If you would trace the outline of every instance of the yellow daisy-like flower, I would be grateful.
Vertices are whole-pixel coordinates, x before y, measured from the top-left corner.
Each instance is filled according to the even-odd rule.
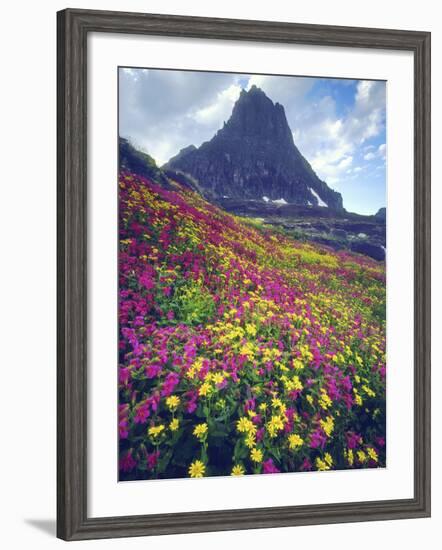
[[[357,457],[360,463],[365,463],[367,459],[367,456],[364,451],[360,450],[358,451],[357,452]]]
[[[247,323],[245,329],[246,329],[246,333],[251,336],[255,336],[257,332],[257,331],[256,327],[252,324]]]
[[[200,441],[203,440],[206,435],[208,431],[208,427],[206,423],[202,423],[197,425],[196,425],[193,431],[193,435],[195,435]]]
[[[255,446],[256,444],[256,436],[254,432],[249,432],[245,440],[245,445],[249,448],[251,448]]]
[[[171,431],[175,431],[178,430],[179,426],[179,420],[175,418],[170,423],[169,428]]]
[[[272,407],[275,408],[280,408],[284,407],[284,405],[282,401],[278,398],[273,398],[272,401]]]
[[[367,453],[370,458],[371,459],[376,462],[378,461],[378,455],[376,451],[371,447],[368,447],[367,449]]]
[[[213,392],[213,387],[207,382],[204,382],[200,387],[198,392],[200,396],[206,396]]]
[[[267,409],[267,403],[264,403],[264,402],[260,404],[258,408],[259,408],[260,411],[265,412]]]
[[[235,465],[232,469],[231,476],[239,476],[244,475],[245,471],[242,465]]]
[[[329,438],[332,433],[334,428],[334,420],[332,416],[328,416],[325,420],[321,419],[320,424],[323,430]]]
[[[148,430],[148,435],[154,438],[158,437],[163,431],[165,428],[165,426],[161,424],[162,425],[154,426],[150,427]]]
[[[195,460],[189,467],[188,472],[191,478],[201,478],[204,476],[205,472],[205,466],[203,462],[199,460]]]
[[[318,470],[319,471],[325,471],[330,470],[332,465],[333,465],[333,461],[331,456],[329,453],[325,453],[324,458],[324,459],[319,458],[321,457],[317,457],[315,463]]]
[[[273,415],[271,419],[266,425],[267,430],[269,434],[272,438],[276,437],[279,431],[283,430],[284,426],[284,423],[281,417],[282,416]]]
[[[167,397],[166,402],[167,407],[172,411],[176,410],[180,403],[180,398],[176,395],[170,395],[172,396]]]
[[[212,379],[215,384],[220,384],[224,381],[224,377],[225,378],[223,374],[219,372],[213,374]]]
[[[363,401],[360,395],[356,393],[355,394],[355,402],[358,406],[362,406],[363,402]]]
[[[256,448],[253,448],[250,455],[251,456],[251,460],[257,463],[261,463],[263,459],[263,454],[261,450]]]
[[[368,386],[367,385],[363,385],[362,388],[369,397],[376,397],[376,393]]]
[[[246,417],[243,417],[238,420],[236,425],[238,432],[243,433],[253,432],[256,429],[253,423],[250,419]]]
[[[298,434],[290,434],[288,438],[289,446],[290,449],[294,449],[303,445],[304,441]]]
[[[326,410],[327,409],[332,405],[332,401],[328,395],[325,389],[321,388],[320,392],[319,403],[322,409]]]
[[[312,405],[314,400],[312,395],[307,395],[306,398],[310,405]]]

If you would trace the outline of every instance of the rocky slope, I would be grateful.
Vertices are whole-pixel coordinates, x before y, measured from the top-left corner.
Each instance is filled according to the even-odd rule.
[[[264,226],[272,226],[279,231],[286,233],[297,239],[310,241],[329,246],[335,250],[347,249],[373,258],[379,261],[385,260],[386,252],[386,222],[385,215],[360,215],[343,210],[337,211],[330,208],[323,208],[316,206],[306,206],[291,204],[277,204],[270,202],[266,203],[256,200],[232,199],[224,198],[218,200],[217,204],[226,211],[245,218],[249,218]]]
[[[343,207],[341,195],[329,188],[325,182],[319,179],[308,162],[302,155],[296,146],[282,105],[272,102],[261,89],[253,85],[249,91],[243,90],[233,109],[231,117],[210,141],[203,143],[198,149],[192,145],[183,149],[166,164],[164,168],[182,172],[190,175],[198,181],[207,197],[213,199],[231,198],[242,199],[251,199],[270,202],[289,203],[307,206],[326,206],[337,211],[342,211]]]

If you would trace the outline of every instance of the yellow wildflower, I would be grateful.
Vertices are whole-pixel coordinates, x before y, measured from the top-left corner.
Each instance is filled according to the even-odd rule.
[[[202,396],[206,396],[213,392],[213,388],[208,382],[204,382],[200,387],[198,391],[199,395]]]
[[[363,385],[362,388],[369,397],[375,397],[376,395],[376,394],[369,386],[365,385]]]
[[[357,457],[360,463],[365,463],[367,459],[367,456],[364,451],[360,450],[358,451],[357,452]]]
[[[256,336],[257,330],[255,325],[248,323],[247,323],[245,327],[246,332],[249,336],[253,337]]]
[[[283,402],[278,398],[273,398],[272,401],[272,407],[275,408],[283,408],[284,406]]]
[[[203,462],[199,460],[195,460],[190,466],[188,472],[191,478],[200,478],[204,476],[205,472],[205,466]]]
[[[323,430],[329,438],[334,428],[334,420],[332,416],[328,416],[325,420],[321,419],[320,424]]]
[[[332,405],[332,401],[324,388],[321,388],[320,392],[319,403],[322,409],[326,410],[327,409]]]
[[[242,465],[235,465],[232,469],[231,475],[234,476],[239,476],[244,475],[245,471]]]
[[[213,374],[212,379],[215,384],[221,384],[224,380],[225,378],[222,372],[217,372]]]
[[[284,428],[284,423],[281,417],[282,416],[280,416],[275,415],[271,417],[270,421],[266,424],[267,430],[271,438],[273,438],[277,436],[278,432]]]
[[[355,402],[357,406],[358,404],[361,408],[363,402],[362,399],[362,398],[359,394],[355,392]]]
[[[253,448],[250,455],[251,456],[251,460],[257,463],[261,463],[263,458],[263,454],[261,450],[256,448]]]
[[[253,432],[249,432],[245,440],[245,445],[249,448],[251,448],[255,446],[256,444],[256,434]]]
[[[166,402],[167,407],[172,411],[176,410],[180,403],[180,398],[176,395],[170,395],[172,396],[167,397]]]
[[[193,435],[194,435],[201,441],[204,439],[208,431],[208,428],[207,423],[203,423],[196,425],[193,431]]]
[[[178,430],[179,426],[179,420],[175,418],[170,423],[169,427],[171,431],[175,431]]]
[[[248,342],[242,346],[239,351],[240,355],[246,355],[249,360],[253,360],[255,356],[254,351],[253,345],[249,342]]]
[[[148,429],[148,435],[154,438],[155,438],[161,434],[161,433],[165,428],[166,427],[162,424],[161,424],[157,426],[153,426]]]
[[[253,423],[250,419],[246,417],[241,417],[237,422],[236,427],[237,425],[237,430],[241,433],[248,433],[248,432],[256,430],[256,429]]]
[[[289,446],[290,449],[294,449],[303,445],[304,441],[298,434],[290,434],[288,438]]]
[[[324,456],[324,460],[319,457],[316,458],[316,466],[319,471],[325,471],[330,470],[333,464],[333,461],[331,455],[327,452]]]
[[[378,461],[378,455],[376,451],[371,447],[368,447],[367,449],[367,453],[370,458],[371,459],[376,462]]]

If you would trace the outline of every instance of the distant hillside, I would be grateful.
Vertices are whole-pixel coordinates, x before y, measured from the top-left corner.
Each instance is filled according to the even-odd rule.
[[[126,138],[119,137],[119,167],[120,171],[125,171],[133,173],[149,179],[164,187],[169,187],[169,181],[163,172],[156,164],[154,159],[149,155],[136,149]]]

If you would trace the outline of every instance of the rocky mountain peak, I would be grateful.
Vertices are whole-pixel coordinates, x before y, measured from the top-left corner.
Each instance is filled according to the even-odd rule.
[[[190,175],[197,180],[208,196],[216,198],[239,198],[247,200],[281,201],[285,203],[329,207],[336,210],[342,210],[342,196],[328,187],[326,183],[319,179],[308,162],[297,149],[282,105],[275,103],[257,86],[253,86],[248,90],[242,90],[229,119],[210,141],[204,143],[198,148],[191,146],[181,150],[179,154],[169,160],[164,168],[177,170]]]
[[[222,130],[256,140],[277,140],[278,143],[287,141],[286,145],[289,147],[293,140],[292,135],[285,114],[283,106],[278,103],[273,103],[262,90],[254,84],[248,91],[242,90],[239,98],[235,104],[230,118]]]

